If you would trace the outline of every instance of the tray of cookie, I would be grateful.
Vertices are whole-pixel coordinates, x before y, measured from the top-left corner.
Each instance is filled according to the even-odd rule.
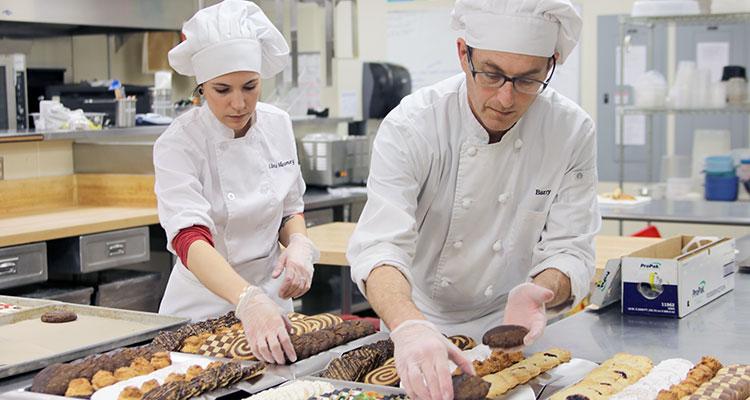
[[[287,380],[267,372],[265,364],[258,362],[212,359],[207,357],[166,352],[151,345],[132,348],[125,348],[89,357],[66,364],[56,364],[46,368],[35,376],[30,387],[3,394],[2,398],[31,399],[47,399],[88,398],[96,400],[141,399],[186,399],[190,398],[215,399],[241,390],[247,393],[255,393],[282,383]]]
[[[21,311],[59,303],[59,302],[52,300],[37,299],[12,296],[0,295],[0,316],[17,313]]]
[[[48,305],[21,310],[15,313],[0,316],[0,378],[14,375],[42,368],[56,362],[63,362],[76,359],[87,355],[145,341],[157,335],[160,330],[177,327],[187,322],[187,319],[150,313],[56,302]]]
[[[501,350],[493,350],[485,345],[479,345],[468,336],[458,335],[448,337],[464,354],[473,364],[477,376],[473,378],[462,376],[459,370],[454,371],[454,386],[456,397],[464,397],[466,391],[471,392],[480,387],[486,387],[487,391],[493,390],[493,397],[505,399],[524,399],[533,400],[550,384],[563,378],[578,380],[597,365],[593,362],[572,358],[569,352],[561,349],[551,349],[546,352],[536,353],[527,358],[519,351],[506,352]],[[381,340],[375,341],[344,353],[332,360],[324,370],[313,375],[316,377],[392,387],[400,387],[400,381],[393,356],[393,343],[386,337]]]
[[[244,400],[292,400],[339,399],[375,400],[386,399],[396,400],[408,398],[403,390],[391,387],[382,386],[328,379],[317,377],[308,377],[291,381],[281,385],[244,398]]]
[[[688,360],[676,358],[664,360],[654,366],[648,357],[622,353],[617,353],[576,383],[557,392],[550,396],[549,400],[598,400],[602,399],[623,400],[677,400],[681,399],[696,400],[726,399],[737,400],[750,398],[750,365],[722,365],[720,361],[710,356],[704,356],[695,366]]]
[[[400,382],[396,369],[393,356],[394,350],[393,344],[387,333],[381,332],[361,340],[354,342],[349,345],[335,351],[337,356],[331,360],[325,368],[314,373],[313,376],[342,381],[356,382],[360,383],[391,387],[398,387]],[[476,347],[476,342],[468,336],[456,335],[448,338],[462,350],[468,350]]]
[[[311,316],[293,313],[288,315],[292,328],[290,337],[298,358],[297,362],[285,365],[269,366],[269,370],[275,374],[291,379],[304,375],[308,375],[323,368],[335,355],[336,348],[376,333],[374,327],[363,321],[344,321],[339,317],[332,314],[322,314]],[[256,360],[251,351],[246,339],[242,325],[232,311],[223,316],[187,325],[175,331],[162,333],[154,339],[154,343],[168,350],[211,357],[239,360]]]

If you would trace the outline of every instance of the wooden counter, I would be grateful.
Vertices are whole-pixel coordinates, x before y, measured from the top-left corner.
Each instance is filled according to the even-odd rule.
[[[158,223],[158,216],[155,208],[117,207],[87,207],[81,206],[54,210],[15,217],[0,218],[0,247],[9,246],[108,231],[149,225]]]
[[[349,264],[345,255],[348,239],[352,235],[355,225],[354,223],[332,223],[316,226],[308,229],[309,236],[318,247],[321,253],[321,264],[345,266]],[[595,244],[596,250],[596,266],[598,270],[603,269],[608,259],[621,257],[658,241],[662,239],[609,236],[597,236]]]
[[[16,245],[149,225],[159,223],[154,192],[154,177],[145,175],[86,174],[18,180],[0,181],[0,247]]]
[[[356,225],[355,223],[338,222],[315,226],[308,229],[308,234],[310,238],[316,245],[320,251],[320,264],[343,266],[348,266],[349,264],[346,258],[346,250],[348,241],[352,234]]]

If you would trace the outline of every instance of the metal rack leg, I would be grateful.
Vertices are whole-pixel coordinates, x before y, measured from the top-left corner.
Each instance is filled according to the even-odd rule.
[[[351,268],[348,266],[342,266],[340,270],[341,284],[342,291],[341,294],[342,295],[341,302],[341,314],[351,314],[352,310],[352,291]]]

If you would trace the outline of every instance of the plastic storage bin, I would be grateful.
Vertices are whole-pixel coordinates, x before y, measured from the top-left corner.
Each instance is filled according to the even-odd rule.
[[[708,173],[707,172],[705,180],[705,199],[711,201],[736,201],[738,196],[738,190],[739,178],[735,175],[728,175],[722,174],[716,175]]]
[[[712,174],[717,175],[728,174],[735,175],[734,159],[730,156],[710,156],[706,157],[704,170],[706,174]]]

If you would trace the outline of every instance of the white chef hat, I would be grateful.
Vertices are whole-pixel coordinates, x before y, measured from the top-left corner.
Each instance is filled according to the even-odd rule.
[[[250,71],[259,72],[263,78],[271,77],[284,69],[289,61],[289,48],[283,36],[255,3],[244,0],[225,0],[220,3],[200,10],[183,25],[182,31],[186,39],[168,52],[169,63],[178,73],[189,76],[195,76],[198,84],[224,74],[239,71]]]
[[[582,25],[582,20],[569,0],[457,0],[451,15],[451,28],[461,31],[464,39],[468,45],[475,48],[544,57],[551,57],[556,51],[560,53],[559,63],[563,63],[578,42]]]

